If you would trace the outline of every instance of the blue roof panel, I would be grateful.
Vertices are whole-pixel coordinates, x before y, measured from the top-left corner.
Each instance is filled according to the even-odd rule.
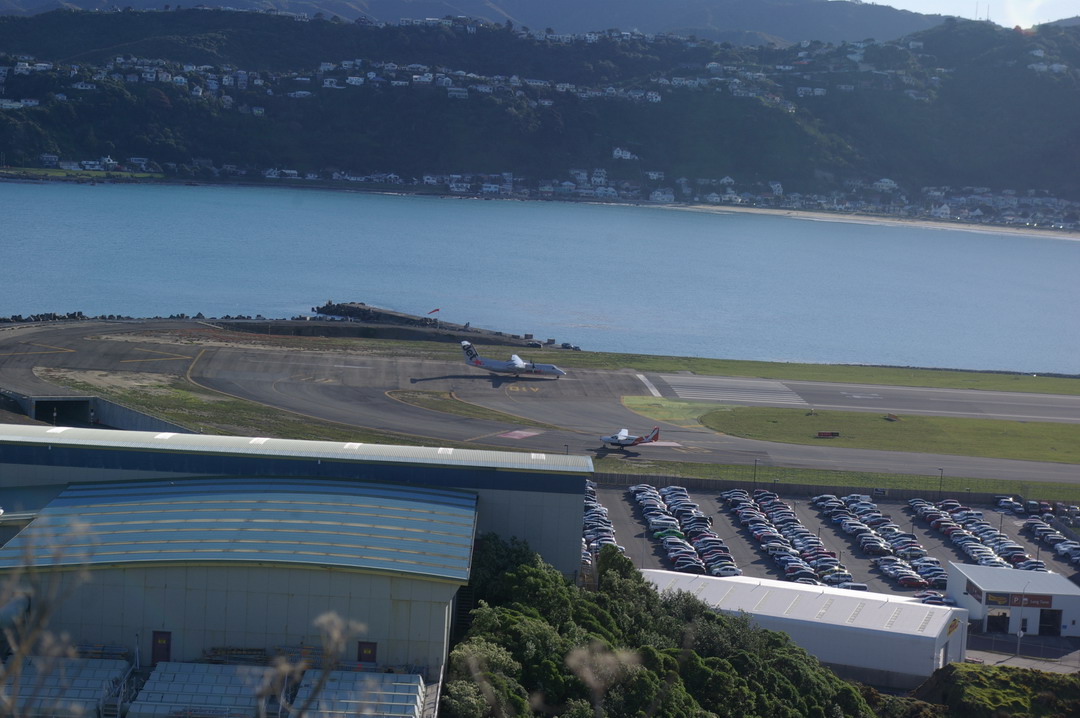
[[[108,565],[180,561],[277,563],[397,572],[467,582],[476,523],[476,497],[470,493],[334,481],[227,479],[214,480],[125,482],[113,484],[81,484],[70,487],[46,507],[30,525],[0,549],[0,569],[27,565]]]

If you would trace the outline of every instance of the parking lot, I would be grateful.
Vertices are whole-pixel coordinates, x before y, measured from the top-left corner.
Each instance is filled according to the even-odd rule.
[[[785,496],[782,487],[777,487],[778,497],[792,509],[803,526],[822,540],[826,549],[833,552],[847,568],[855,582],[865,583],[870,591],[911,595],[920,589],[900,587],[871,563],[872,556],[863,553],[857,540],[827,518],[809,503],[810,496]],[[615,540],[638,568],[671,569],[666,554],[659,541],[652,538],[636,502],[626,488],[598,486],[597,499],[608,509],[608,516],[615,530]],[[699,505],[702,512],[713,518],[713,530],[725,541],[736,564],[745,576],[783,580],[785,572],[764,550],[719,497],[719,492],[690,490],[690,498]],[[916,517],[906,502],[876,501],[877,507],[905,532],[913,534],[931,556],[938,559],[946,569],[949,562],[972,563],[967,555],[947,537]],[[1003,514],[989,505],[972,506],[983,511],[986,520],[1026,548],[1031,556],[1041,558],[1049,569],[1080,583],[1075,567],[1019,529],[1026,517]]]

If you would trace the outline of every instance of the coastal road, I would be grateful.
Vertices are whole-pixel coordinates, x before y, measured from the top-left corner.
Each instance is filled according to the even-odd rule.
[[[1072,465],[771,443],[722,436],[700,427],[661,424],[663,443],[623,452],[602,448],[597,437],[625,427],[642,432],[652,423],[621,404],[622,396],[657,396],[729,403],[1040,421],[1080,422],[1080,397],[1016,393],[780,381],[623,371],[575,370],[562,378],[494,376],[457,362],[378,358],[343,351],[317,352],[216,343],[197,339],[206,326],[195,322],[147,321],[50,325],[0,329],[0,388],[36,395],[70,395],[77,392],[51,385],[35,376],[34,367],[113,372],[165,373],[187,377],[206,388],[320,419],[439,440],[470,442],[486,446],[621,457],[631,461],[663,460],[913,474],[960,476],[1080,483],[1080,469]],[[463,400],[551,426],[546,427],[455,417],[409,405],[392,397],[394,390],[450,391]]]

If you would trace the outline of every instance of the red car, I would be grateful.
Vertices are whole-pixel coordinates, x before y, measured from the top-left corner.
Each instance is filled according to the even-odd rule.
[[[917,576],[906,575],[899,578],[898,582],[901,586],[908,587],[920,588],[920,589],[928,587],[929,583],[925,580]]]

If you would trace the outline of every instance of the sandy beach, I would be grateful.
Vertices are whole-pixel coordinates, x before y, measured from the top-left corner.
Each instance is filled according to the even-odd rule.
[[[903,226],[994,234],[1003,234],[1080,241],[1080,231],[984,224],[922,218],[889,217],[867,214],[708,204],[666,204],[638,201],[602,201],[560,198],[552,199],[485,197],[410,191],[406,189],[390,190],[385,188],[347,187],[323,184],[269,184],[246,182],[210,182],[200,181],[199,184],[256,188],[271,187],[399,196],[425,196],[457,200],[565,202],[575,204],[594,204],[616,206],[634,206],[717,214],[736,213],[782,216],[803,220],[854,224]],[[43,178],[12,177],[0,175],[0,181],[21,182],[64,181],[78,181],[73,179],[53,177]],[[141,179],[132,182],[181,186],[194,184],[175,180]],[[103,179],[102,182],[119,182],[115,179]],[[120,180],[124,185],[131,182]]]
[[[849,214],[754,207],[705,205],[662,205],[671,209],[722,214],[727,213],[737,213],[782,216],[803,220],[873,225],[884,225],[903,226],[994,234],[1007,234],[1043,238],[1049,238],[1080,241],[1080,231],[1076,231],[968,223],[954,221],[908,218],[899,218],[860,214]]]

